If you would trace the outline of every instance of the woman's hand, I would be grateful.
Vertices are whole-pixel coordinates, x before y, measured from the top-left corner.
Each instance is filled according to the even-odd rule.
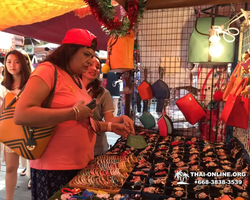
[[[73,108],[76,107],[79,111],[77,117],[77,121],[84,121],[88,119],[93,116],[91,109],[85,105],[83,104],[86,102],[82,101],[78,101],[73,107]]]
[[[127,138],[128,134],[129,136],[130,130],[126,125],[119,123],[112,123],[111,129],[113,133],[114,132],[119,135],[123,137],[123,138]]]
[[[125,126],[129,128],[130,132],[129,134],[131,135],[135,135],[134,124],[133,120],[130,119],[127,115],[123,115],[123,117],[122,115],[123,121],[125,125]]]

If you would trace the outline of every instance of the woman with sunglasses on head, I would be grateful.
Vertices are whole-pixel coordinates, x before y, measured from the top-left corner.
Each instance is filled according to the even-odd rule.
[[[90,119],[92,116],[92,110],[86,105],[91,99],[83,85],[82,81],[80,77],[92,63],[92,58],[94,57],[97,44],[97,39],[93,34],[86,30],[82,29],[71,29],[66,34],[61,45],[50,54],[33,72],[17,104],[14,116],[15,124],[37,127],[57,126],[43,154],[37,160],[30,160],[31,174],[31,187],[32,199],[48,199],[61,188],[65,186],[81,169],[85,168],[94,157],[94,147],[96,135],[90,127]],[[50,105],[50,108],[44,108],[43,106],[55,83],[56,85]],[[108,123],[104,122],[100,122],[100,126],[93,128],[100,132],[108,130]],[[125,134],[128,132],[126,126],[121,126],[119,130]],[[57,77],[55,81],[55,69],[57,73]]]
[[[4,70],[4,78],[1,84],[1,96],[4,98],[7,93],[10,92],[16,95],[24,86],[28,80],[29,77],[31,72],[31,69],[26,60],[23,54],[16,50],[15,50],[8,52],[6,56],[4,62],[5,67]],[[14,193],[17,181],[17,171],[19,164],[19,155],[15,153],[12,149],[7,146],[4,146],[4,159],[6,163],[6,174],[5,178],[6,196],[6,200],[13,200],[14,196]]]
[[[82,78],[83,84],[88,91],[91,98],[96,98],[97,100],[97,104],[93,112],[94,117],[98,120],[101,121],[104,117],[104,120],[110,124],[111,124],[111,130],[108,130],[118,134],[124,136],[122,132],[117,131],[117,126],[120,126],[122,122],[123,123],[129,128],[130,132],[129,134],[134,134],[134,124],[132,120],[127,116],[125,115],[118,117],[114,117],[114,113],[113,115],[114,110],[111,96],[108,90],[102,87],[101,86],[101,82],[98,78],[100,74],[101,63],[99,58],[95,56],[92,60],[93,64],[87,68],[86,72],[82,73]],[[95,149],[95,153],[94,151],[95,156],[101,155],[107,151],[109,146],[108,144],[107,137],[105,133],[101,133],[101,134],[97,136],[96,140]]]

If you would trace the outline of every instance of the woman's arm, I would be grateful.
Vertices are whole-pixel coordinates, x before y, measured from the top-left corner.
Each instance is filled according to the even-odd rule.
[[[131,134],[133,134],[134,136],[135,132],[134,128],[134,124],[133,120],[131,120],[128,116],[124,115],[123,116],[115,117],[113,116],[113,112],[111,111],[112,112],[107,112],[103,114],[104,116],[104,118],[106,122],[119,123],[124,123],[130,130]]]
[[[100,125],[100,131],[98,132],[106,132],[108,131],[113,132],[125,138],[130,134],[130,129],[126,126],[124,124],[118,123],[105,122],[99,121]]]
[[[44,126],[49,126],[56,125],[63,122],[70,120],[74,120],[76,117],[73,107],[77,107],[79,111],[78,121],[83,121],[92,116],[91,110],[87,107],[82,104],[85,102],[81,101],[77,102],[74,106],[69,108],[55,109],[44,108],[40,106],[48,96],[50,92],[49,86],[45,82],[43,79],[37,76],[32,76],[29,80],[24,90],[19,99],[15,109],[14,118],[15,123],[19,125],[24,125],[37,127]]]

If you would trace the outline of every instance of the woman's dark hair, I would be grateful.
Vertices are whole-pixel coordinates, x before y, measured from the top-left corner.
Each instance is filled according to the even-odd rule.
[[[67,67],[72,57],[79,49],[83,47],[82,45],[72,44],[63,44],[60,46],[54,51],[49,55],[48,55],[44,61],[44,62],[47,61],[52,63],[56,65],[62,69],[65,70],[67,70],[66,66]]]
[[[31,72],[30,66],[28,65],[27,64],[25,56],[20,52],[16,50],[15,50],[8,52],[6,56],[5,55],[4,66],[5,64],[4,73],[4,78],[1,84],[7,88],[8,90],[12,90],[13,89],[12,86],[14,82],[13,75],[8,72],[6,63],[9,55],[13,54],[14,55],[17,57],[20,63],[21,67],[20,74],[21,72],[21,79],[19,89],[22,89],[27,82],[30,76]]]
[[[86,90],[90,89],[91,87],[92,91],[92,98],[96,98],[101,94],[104,92],[104,88],[101,86],[101,82],[98,78],[96,79],[92,82],[88,84]],[[100,59],[96,56],[94,56],[98,61],[100,65],[100,70],[101,68],[101,63]]]

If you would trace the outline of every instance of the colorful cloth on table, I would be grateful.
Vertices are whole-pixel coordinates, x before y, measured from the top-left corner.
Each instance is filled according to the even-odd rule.
[[[71,120],[58,124],[53,135],[44,152],[41,157],[35,160],[30,160],[30,167],[35,169],[46,170],[65,170],[82,169],[87,166],[88,162],[94,158],[94,147],[96,139],[96,134],[92,130],[89,124],[89,121],[83,122],[80,123],[74,120]],[[57,79],[55,91],[53,97],[51,104],[51,108],[59,109],[62,108],[72,108],[75,103],[83,100],[86,104],[90,102],[91,98],[88,94],[85,88],[81,89],[77,86],[73,80],[70,75],[60,68],[56,66],[57,70]],[[47,84],[50,89],[52,89],[54,82],[54,76],[55,70],[51,63],[46,62],[39,65],[34,71],[31,75],[31,79],[35,76],[39,77]]]
[[[31,168],[31,192],[32,200],[46,200],[53,196],[58,190],[60,190],[74,178],[80,170],[38,170]]]

